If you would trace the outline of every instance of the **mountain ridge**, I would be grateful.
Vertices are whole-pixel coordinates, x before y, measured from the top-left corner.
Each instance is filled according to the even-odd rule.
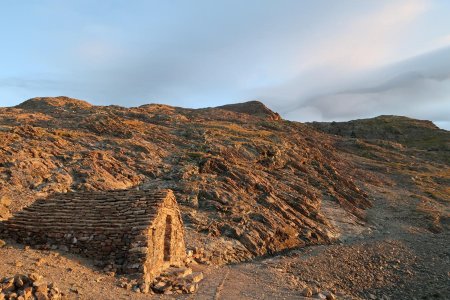
[[[217,261],[235,262],[296,247],[334,242],[343,233],[328,214],[330,207],[356,222],[365,222],[372,201],[366,178],[371,178],[371,184],[382,184],[383,180],[371,173],[386,159],[399,159],[403,162],[412,150],[418,157],[426,155],[409,148],[395,148],[390,145],[367,143],[363,135],[359,141],[345,135],[340,137],[323,132],[323,128],[282,119],[260,102],[247,102],[213,108],[191,109],[154,104],[128,108],[117,106],[95,106],[66,97],[51,98],[33,98],[13,108],[0,108],[0,136],[5,143],[0,149],[0,184],[4,187],[2,193],[13,199],[10,209],[14,213],[37,199],[51,194],[70,191],[160,187],[173,189],[181,205],[183,217],[191,237],[189,246],[193,246],[206,239],[207,250]],[[374,159],[368,168],[361,164],[361,159]],[[434,164],[442,161],[426,156]],[[446,193],[439,190],[435,197],[441,197]]]

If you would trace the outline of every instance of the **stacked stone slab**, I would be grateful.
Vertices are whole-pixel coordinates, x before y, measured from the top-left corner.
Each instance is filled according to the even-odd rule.
[[[4,222],[0,228],[3,234],[20,242],[34,246],[43,245],[47,247],[64,249],[70,252],[77,253],[93,258],[107,264],[113,264],[118,272],[137,276],[148,283],[165,268],[171,265],[181,265],[185,257],[184,230],[178,206],[171,190],[122,190],[103,192],[74,192],[63,194],[56,194],[47,199],[39,199],[31,205]]]

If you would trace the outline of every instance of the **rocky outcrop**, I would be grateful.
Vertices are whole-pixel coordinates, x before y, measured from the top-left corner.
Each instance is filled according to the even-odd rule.
[[[11,200],[8,196],[4,195],[5,196],[0,196],[0,221],[8,219],[11,215],[9,208],[9,207],[11,204]]]
[[[38,97],[30,99],[18,105],[17,108],[25,109],[30,110],[41,110],[66,109],[70,109],[74,110],[81,109],[87,109],[93,106],[85,101],[62,96],[59,97]]]
[[[426,120],[420,120],[399,116],[388,116],[384,115],[373,118],[367,119],[354,120],[346,122],[317,122],[307,123],[311,126],[326,133],[347,137],[373,140],[373,139],[396,142],[409,147],[418,147],[416,148],[432,151],[450,151],[450,132],[445,130],[439,129],[433,122]]]
[[[271,110],[259,101],[247,101],[249,102],[242,103],[232,104],[220,106],[215,108],[240,113],[256,116],[264,118],[271,120],[282,120],[279,114]]]
[[[65,109],[66,105],[49,107],[48,103],[59,103],[60,98],[42,98],[33,100],[38,109],[28,104],[10,108],[0,108],[0,139],[4,142],[0,147],[0,184],[11,196],[12,202],[10,209],[15,213],[30,204],[37,198],[60,192],[81,191],[102,191],[135,187],[172,189],[177,197],[188,235],[188,247],[205,247],[205,256],[213,263],[235,262],[293,247],[330,242],[336,238],[335,230],[322,211],[322,200],[333,201],[341,207],[361,219],[365,219],[365,209],[371,205],[366,194],[353,178],[353,162],[337,155],[331,137],[303,124],[281,120],[261,103],[253,102],[216,108],[200,109],[186,109],[155,104],[132,108],[113,106],[102,107],[81,105],[78,109]]]

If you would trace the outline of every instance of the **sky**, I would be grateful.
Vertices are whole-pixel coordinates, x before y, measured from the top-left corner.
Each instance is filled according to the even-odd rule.
[[[431,120],[442,128],[450,129],[450,0],[309,0],[189,0],[132,1],[118,0],[100,1],[40,0],[20,1],[0,0],[0,106],[13,106],[33,97],[63,95],[84,100],[97,105],[137,106],[148,103],[159,103],[194,108],[215,106],[258,99],[290,121],[342,121],[391,114]]]

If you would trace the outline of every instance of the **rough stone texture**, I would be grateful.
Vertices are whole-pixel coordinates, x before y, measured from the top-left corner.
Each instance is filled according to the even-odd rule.
[[[155,104],[131,108],[112,106],[93,106],[81,101],[64,97],[31,99],[16,107],[0,109],[0,139],[4,142],[0,149],[0,185],[13,201],[9,209],[15,213],[35,200],[56,192],[114,190],[134,187],[151,188],[166,188],[174,191],[180,206],[187,233],[186,238],[189,247],[204,247],[207,257],[211,257],[211,263],[217,264],[247,260],[256,256],[274,253],[290,248],[308,245],[328,243],[336,239],[338,233],[322,210],[324,201],[331,201],[362,220],[370,203],[363,186],[355,181],[352,162],[336,155],[331,138],[303,124],[283,120],[260,102],[255,101],[215,108],[187,109]]]
[[[11,199],[5,195],[1,196],[0,194],[0,221],[3,220],[7,219],[11,216],[9,208],[9,206],[11,203]]]
[[[345,122],[313,122],[308,124],[320,131],[345,137],[358,138],[369,140],[378,140],[389,141],[397,143],[396,147],[413,147],[424,150],[446,152],[448,152],[440,157],[449,162],[450,140],[450,132],[439,128],[433,123],[427,120],[418,120],[400,116],[391,116],[385,115],[367,119],[362,119]]]
[[[113,265],[115,271],[132,275],[149,282],[165,268],[171,265],[181,265],[185,257],[184,230],[180,214],[173,192],[169,190],[120,190],[104,192],[84,192],[57,194],[47,199],[40,199],[5,222],[0,229],[3,233],[22,243],[59,249],[81,254],[95,259],[105,265]]]
[[[277,113],[272,111],[268,108],[262,103],[258,101],[249,101],[244,103],[230,104],[217,107],[217,108],[234,112],[247,114],[250,115],[254,115],[266,118],[270,120],[281,120],[281,116]]]
[[[21,300],[34,300],[32,299],[57,300],[68,299],[66,295],[59,290],[53,283],[49,283],[45,282],[40,274],[32,273],[28,275],[18,274],[12,277],[7,277],[0,279],[0,299],[8,299],[12,300],[16,299]]]

